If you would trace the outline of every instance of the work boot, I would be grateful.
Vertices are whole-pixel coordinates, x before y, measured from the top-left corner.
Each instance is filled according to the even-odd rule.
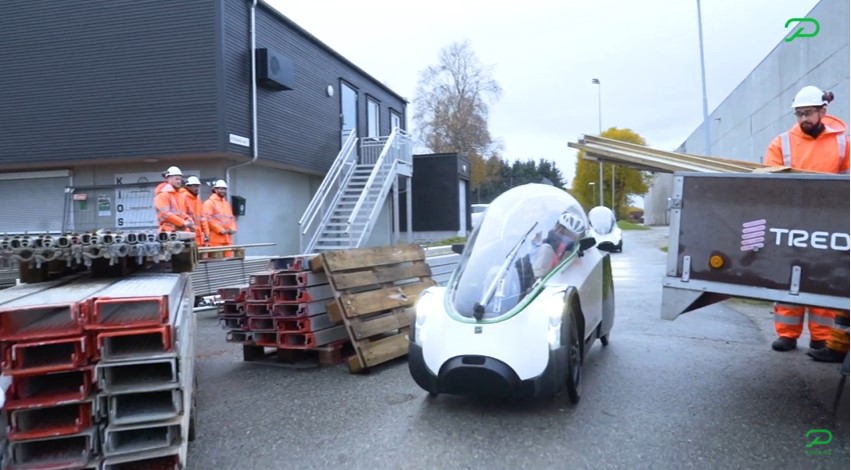
[[[788,351],[797,348],[797,340],[792,338],[784,337],[780,337],[772,343],[772,348],[777,351]]]
[[[843,362],[847,353],[843,353],[826,347],[821,349],[812,349],[807,352],[807,355],[814,359],[816,361],[820,362],[839,363]]]
[[[824,340],[811,340],[810,343],[810,348],[813,349],[821,349],[825,347],[826,345],[826,341]]]

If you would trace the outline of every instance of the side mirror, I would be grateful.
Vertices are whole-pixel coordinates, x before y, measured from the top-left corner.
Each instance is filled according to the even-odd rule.
[[[580,240],[580,252],[585,251],[595,246],[597,242],[596,242],[595,238],[591,237],[587,237],[589,238],[584,238]]]
[[[462,254],[465,246],[465,244],[461,243],[463,244],[452,244],[452,251],[457,254]]]

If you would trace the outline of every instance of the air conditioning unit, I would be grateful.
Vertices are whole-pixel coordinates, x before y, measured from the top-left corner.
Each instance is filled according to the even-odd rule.
[[[258,48],[254,51],[256,55],[257,77],[258,86],[276,91],[291,90],[294,88],[294,65],[291,59],[279,53],[267,48]]]

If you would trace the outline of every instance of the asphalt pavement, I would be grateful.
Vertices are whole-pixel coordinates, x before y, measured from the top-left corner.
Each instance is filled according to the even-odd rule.
[[[575,406],[563,395],[544,401],[488,400],[442,395],[432,399],[411,380],[404,357],[383,365],[364,375],[351,375],[345,365],[323,368],[300,368],[243,362],[239,345],[227,344],[213,313],[199,313],[196,364],[199,383],[197,440],[190,444],[189,468],[301,469],[343,466],[350,468],[497,469],[542,468],[708,469],[729,468],[849,468],[848,393],[844,393],[838,417],[833,414],[832,403],[840,375],[838,365],[814,363],[805,355],[806,339],[796,352],[778,353],[769,349],[773,334],[769,307],[764,304],[727,301],[666,321],[659,318],[667,228],[625,232],[624,252],[613,254],[617,314],[608,347],[595,342],[583,366],[583,397]]]

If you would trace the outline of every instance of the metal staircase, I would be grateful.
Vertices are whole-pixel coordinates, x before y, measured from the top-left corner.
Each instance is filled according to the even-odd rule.
[[[302,253],[311,253],[361,247],[366,243],[390,191],[400,176],[411,177],[413,167],[413,145],[411,137],[406,131],[397,128],[387,137],[358,139],[354,132],[350,132],[331,168],[299,221],[300,248]]]

